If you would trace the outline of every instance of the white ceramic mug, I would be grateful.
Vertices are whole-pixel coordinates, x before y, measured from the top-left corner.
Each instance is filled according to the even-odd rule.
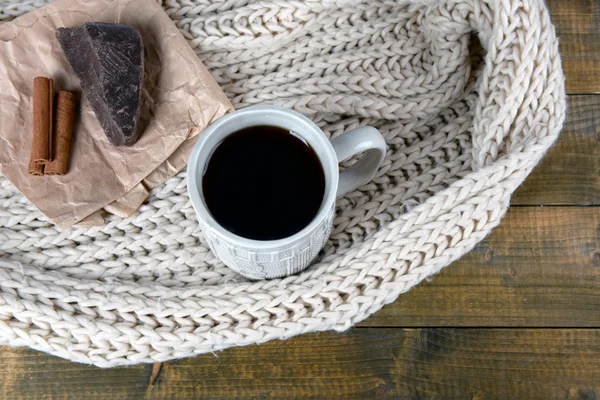
[[[371,180],[382,162],[386,153],[386,143],[379,131],[372,127],[364,127],[353,130],[335,138],[330,142],[320,128],[310,120],[297,112],[276,106],[266,105],[258,105],[241,109],[223,116],[205,130],[201,135],[191,154],[187,169],[187,181],[189,195],[200,222],[203,233],[213,253],[230,268],[251,279],[265,279],[287,276],[304,270],[318,254],[325,244],[330,234],[334,215],[336,198]],[[248,239],[231,233],[221,226],[211,215],[204,201],[202,191],[202,176],[213,150],[228,135],[245,128],[260,125],[276,126],[292,131],[303,138],[309,144],[319,157],[325,176],[325,192],[321,207],[312,221],[300,231],[287,238],[265,241]],[[366,152],[357,162],[340,174],[338,163],[362,152]]]

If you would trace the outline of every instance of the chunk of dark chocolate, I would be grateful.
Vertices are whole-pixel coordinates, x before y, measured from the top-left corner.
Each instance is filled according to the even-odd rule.
[[[113,145],[133,145],[139,136],[139,124],[142,99],[141,92],[143,82],[144,64],[143,44],[139,32],[128,25],[100,23],[87,23],[77,28],[59,28],[57,36],[66,57],[80,80],[83,91],[95,113],[106,135]]]

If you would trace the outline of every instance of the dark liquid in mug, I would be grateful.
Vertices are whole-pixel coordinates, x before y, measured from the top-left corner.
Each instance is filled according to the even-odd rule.
[[[228,135],[216,148],[210,157],[202,179],[203,196],[207,207],[212,216],[222,227],[235,234],[245,238],[257,240],[275,240],[291,236],[306,227],[315,217],[322,203],[325,190],[325,178],[323,168],[315,151],[302,139],[288,130],[272,126],[253,126]]]

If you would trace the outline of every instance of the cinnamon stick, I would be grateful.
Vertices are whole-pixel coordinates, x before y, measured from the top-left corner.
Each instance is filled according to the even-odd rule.
[[[42,164],[37,164],[31,160],[30,161],[28,167],[28,171],[29,175],[37,176],[41,176],[44,175],[44,165]]]
[[[70,148],[73,125],[76,97],[74,93],[66,91],[60,91],[58,94],[55,120],[54,149],[54,158],[50,163],[45,165],[45,174],[50,175],[64,175],[67,171]]]
[[[30,159],[30,166],[34,163],[35,169],[27,168],[37,175],[40,170],[39,166],[42,166],[51,161],[52,153],[52,129],[53,107],[53,80],[45,77],[35,77],[33,84],[33,135]]]

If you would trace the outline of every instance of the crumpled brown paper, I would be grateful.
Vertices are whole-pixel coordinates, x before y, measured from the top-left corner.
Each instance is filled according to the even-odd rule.
[[[116,0],[59,0],[8,23],[0,23],[0,171],[36,206],[53,222],[62,228],[78,223],[85,227],[102,223],[101,208],[126,218],[135,211],[147,197],[150,189],[160,184],[183,168],[200,133],[212,122],[234,108],[170,19],[154,0],[133,0],[124,2]],[[35,76],[45,76],[54,79],[55,90],[81,91],[79,81],[63,54],[55,35],[58,27],[76,27],[86,22],[123,23],[136,28],[143,38],[145,54],[144,111],[145,128],[136,144],[130,147],[116,147],[110,144],[88,102],[83,95],[76,115],[68,173],[63,176],[31,176],[27,174],[32,135],[32,83]]]

